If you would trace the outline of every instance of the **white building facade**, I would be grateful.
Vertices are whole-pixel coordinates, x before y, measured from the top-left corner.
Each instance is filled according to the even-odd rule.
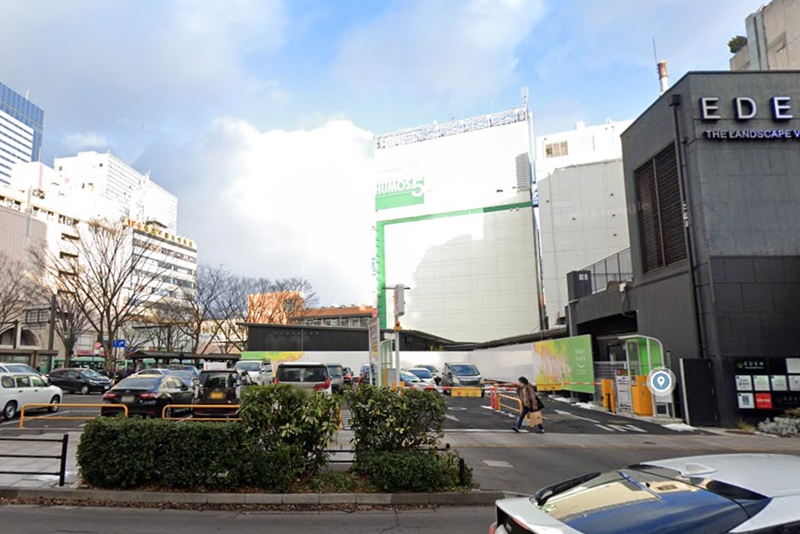
[[[800,0],[773,0],[746,17],[746,43],[738,49],[730,60],[730,68],[735,71],[756,70],[800,70]]]
[[[0,109],[0,183],[9,184],[14,166],[19,163],[26,163],[32,161],[34,134],[33,129]]]
[[[530,116],[525,106],[499,113],[391,133],[376,137],[376,259],[377,309],[382,327],[393,326],[393,294],[385,287],[403,283],[412,289],[405,292],[405,314],[401,320],[403,329],[417,329],[445,338],[462,341],[483,341],[534,332],[542,327],[535,219],[533,214],[530,152],[532,146]]]
[[[170,232],[177,233],[177,222],[178,202],[176,197],[150,180],[149,173],[143,174],[112,154],[87,151],[70,157],[56,158],[53,166],[75,189],[80,188],[89,191],[91,195],[98,199],[96,215],[119,220],[124,218],[157,223]]]
[[[621,135],[634,121],[609,121],[603,124],[588,126],[580,121],[573,130],[537,137],[537,176],[539,205],[538,214],[541,232],[542,277],[549,325],[563,324],[565,317],[564,309],[568,301],[566,276],[569,272],[582,269],[629,247],[622,155]]]

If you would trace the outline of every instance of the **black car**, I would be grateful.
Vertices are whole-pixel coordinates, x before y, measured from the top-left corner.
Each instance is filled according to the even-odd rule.
[[[79,392],[84,395],[92,393],[103,393],[111,388],[113,384],[110,379],[91,369],[77,368],[61,368],[50,371],[47,375],[52,385],[56,385],[66,392],[70,392],[74,393]]]
[[[442,380],[441,385],[445,387],[483,387],[484,383],[483,379],[479,371],[475,365],[467,363],[446,363],[442,375]]]
[[[192,405],[193,393],[190,387],[176,377],[168,375],[141,375],[139,376],[132,376],[122,380],[105,394],[103,398],[106,404],[124,404],[128,409],[128,415],[138,415],[160,417],[165,406],[176,405]],[[112,416],[119,415],[120,409],[101,408],[101,416]],[[191,408],[167,408],[164,417],[171,418],[176,411],[187,411]]]
[[[202,418],[206,417],[217,418],[234,416],[238,408],[241,388],[247,386],[254,385],[247,372],[241,372],[231,369],[229,370],[204,370],[200,372],[195,390],[194,404],[202,407],[193,407],[192,414],[194,418]],[[207,408],[202,406],[215,406],[212,408]]]

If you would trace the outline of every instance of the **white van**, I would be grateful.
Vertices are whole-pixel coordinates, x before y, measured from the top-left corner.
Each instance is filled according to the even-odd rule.
[[[48,385],[39,374],[27,373],[0,373],[0,407],[2,418],[7,420],[11,419],[27,404],[55,404],[47,409],[51,412],[56,412],[63,398],[63,391],[57,386]]]
[[[273,369],[272,362],[267,360],[240,360],[235,364],[234,369],[238,372],[247,372],[252,382],[257,385],[268,385],[272,383],[273,377]]]

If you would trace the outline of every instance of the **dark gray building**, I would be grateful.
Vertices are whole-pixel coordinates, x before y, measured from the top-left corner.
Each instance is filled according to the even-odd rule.
[[[616,334],[637,333],[660,339],[680,385],[676,393],[677,404],[691,423],[735,426],[739,420],[756,421],[800,405],[800,72],[703,72],[687,74],[635,121],[622,137],[634,281],[572,302],[569,307],[571,335],[592,333],[598,341],[595,359],[612,359]]]

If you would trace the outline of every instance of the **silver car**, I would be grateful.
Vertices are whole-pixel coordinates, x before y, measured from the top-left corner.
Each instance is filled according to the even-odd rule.
[[[800,532],[800,457],[785,455],[759,454],[730,454],[688,457],[649,462],[604,473],[592,473],[545,487],[530,498],[503,499],[496,502],[496,521],[488,531],[493,534],[540,533],[582,534],[611,533],[705,534],[730,533],[787,534]]]
[[[310,389],[328,394],[332,394],[332,381],[326,364],[315,362],[291,362],[289,363],[282,363],[278,366],[275,378],[275,384],[289,384],[306,389]]]

